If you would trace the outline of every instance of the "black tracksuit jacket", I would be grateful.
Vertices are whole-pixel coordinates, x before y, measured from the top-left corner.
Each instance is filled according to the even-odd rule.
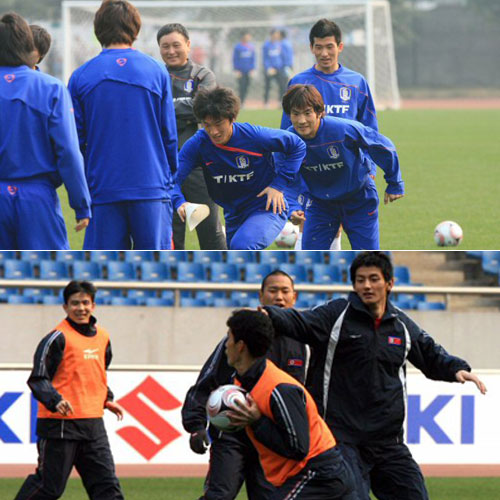
[[[312,350],[307,387],[317,404],[320,412],[333,432],[337,440],[354,444],[370,444],[396,442],[403,442],[403,424],[405,416],[406,395],[406,365],[407,359],[430,379],[454,382],[457,370],[472,370],[466,361],[449,354],[401,310],[394,306],[388,301],[386,311],[377,329],[372,316],[357,294],[352,292],[347,299],[333,300],[307,311],[287,310],[271,306],[266,307],[278,335],[285,335],[311,345]]]

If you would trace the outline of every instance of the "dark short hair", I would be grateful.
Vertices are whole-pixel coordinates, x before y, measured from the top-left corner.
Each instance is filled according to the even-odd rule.
[[[339,45],[342,40],[342,35],[340,27],[336,23],[325,18],[323,18],[316,22],[311,29],[309,35],[310,45],[313,46],[315,38],[323,38],[333,36]]]
[[[33,54],[35,47],[32,34],[28,24],[21,16],[14,12],[10,12],[0,17],[0,66],[18,66],[27,65],[31,67],[33,64]]]
[[[244,309],[233,312],[232,316],[227,321],[227,325],[230,329],[234,337],[235,343],[242,339],[251,355],[255,358],[261,357],[265,355],[271,345],[274,335],[274,330],[272,322],[269,317],[261,312],[253,310],[248,310]]]
[[[205,89],[199,89],[193,101],[193,112],[198,121],[202,121],[209,117],[218,120],[226,118],[232,121],[236,119],[240,109],[240,100],[231,88],[224,87],[217,87],[211,90]]]
[[[41,62],[50,49],[51,43],[51,36],[46,29],[38,25],[30,25],[30,27],[33,37],[35,47],[39,54],[39,58],[36,62],[37,64]]]
[[[77,293],[84,293],[90,296],[93,303],[94,301],[97,290],[94,284],[88,281],[81,281],[73,280],[64,288],[63,293],[64,303],[68,305],[69,298],[73,295]]]
[[[180,34],[184,37],[186,41],[189,40],[189,35],[188,31],[182,24],[178,23],[171,23],[165,25],[158,30],[157,35],[157,41],[159,45],[160,39],[164,36],[169,34],[173,32],[176,32]]]
[[[350,275],[351,281],[354,285],[357,271],[360,267],[375,267],[379,268],[383,275],[386,282],[389,282],[393,277],[393,265],[388,255],[382,252],[372,251],[366,251],[358,254],[353,261],[350,268]]]
[[[290,87],[284,95],[282,99],[282,105],[284,112],[289,116],[293,108],[300,110],[303,110],[311,106],[317,115],[321,114],[324,110],[324,102],[322,97],[316,87],[310,84],[295,84]]]
[[[292,277],[288,274],[282,270],[276,269],[271,272],[265,276],[261,283],[261,292],[263,292],[266,285],[266,282],[270,277],[275,276],[283,276],[289,279],[291,283],[292,289],[293,291],[294,289],[294,281]]]
[[[106,47],[112,44],[132,44],[136,39],[141,27],[141,19],[137,8],[126,0],[105,0],[96,13],[94,19],[94,31],[97,38],[102,46]]]

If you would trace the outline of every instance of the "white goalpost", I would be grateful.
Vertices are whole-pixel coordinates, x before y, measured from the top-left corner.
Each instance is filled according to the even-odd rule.
[[[155,1],[132,1],[141,14],[142,26],[138,39],[134,47],[160,60],[156,37],[157,30],[165,24],[176,22],[183,24],[189,30],[191,41],[191,58],[213,70],[220,85],[236,87],[232,64],[232,51],[243,30],[248,30],[252,33],[257,55],[257,66],[249,97],[258,103],[262,100],[263,90],[262,45],[273,28],[284,30],[294,49],[293,75],[313,65],[314,59],[310,51],[308,33],[313,24],[322,17],[334,20],[341,28],[345,47],[339,60],[342,64],[364,75],[370,86],[378,109],[391,108],[396,110],[400,106],[389,1],[384,0],[253,0],[246,2],[242,0],[159,0]],[[99,53],[101,48],[93,33],[93,17],[101,1],[68,0],[63,2],[64,54],[63,61],[65,82],[78,66]]]

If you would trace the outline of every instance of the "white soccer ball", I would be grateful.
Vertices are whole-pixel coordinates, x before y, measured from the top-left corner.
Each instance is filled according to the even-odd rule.
[[[206,406],[207,415],[210,423],[220,430],[228,432],[233,432],[242,428],[233,424],[226,413],[235,407],[235,401],[246,402],[246,391],[237,385],[228,384],[219,387],[212,392],[209,397]]]
[[[438,246],[457,246],[461,242],[463,237],[463,233],[462,229],[456,222],[450,221],[443,221],[436,226],[434,233],[434,237],[435,241]]]
[[[291,221],[287,221],[284,227],[278,236],[275,241],[277,246],[283,248],[293,248],[296,242],[299,235],[299,228],[296,224],[295,226]]]

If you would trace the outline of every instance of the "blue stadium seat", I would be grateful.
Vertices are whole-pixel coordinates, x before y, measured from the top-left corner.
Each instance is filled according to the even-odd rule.
[[[222,262],[222,253],[218,251],[203,251],[201,250],[193,252],[193,262],[202,263],[206,268],[210,263],[215,262]]]
[[[168,265],[164,263],[160,262],[144,262],[144,261],[139,264],[140,275],[142,281],[150,281],[155,282],[168,280],[170,277],[170,270]]]
[[[204,290],[202,291],[196,291],[195,294],[195,298],[202,300],[209,306],[213,306],[215,298],[225,298],[226,295],[224,291],[208,291]],[[181,291],[181,295],[182,297],[182,293]]]
[[[51,252],[47,251],[39,250],[40,251],[32,250],[27,251],[21,251],[20,256],[21,256],[21,260],[29,262],[32,264],[38,263],[43,260],[51,260]]]
[[[109,305],[111,302],[112,297],[120,297],[122,293],[121,290],[117,289],[113,289],[99,288],[95,300],[97,304],[104,305]]]
[[[500,270],[500,251],[483,251],[482,254],[482,267],[485,273],[497,275]]]
[[[183,307],[205,307],[208,305],[203,300],[191,297],[181,297],[180,302],[180,306]]]
[[[69,269],[68,265],[64,262],[47,260],[42,260],[39,265],[40,267],[40,279],[45,280],[60,280],[69,278]]]
[[[354,251],[344,250],[346,251],[331,251],[327,252],[329,259],[329,263],[335,265],[340,269],[341,273],[346,273],[347,277],[347,281],[350,281],[349,277],[348,277],[350,265],[356,256],[358,252]]]
[[[16,251],[0,251],[0,263],[4,261],[9,259],[13,260],[16,259]]]
[[[244,270],[245,280],[246,283],[261,283],[264,278],[274,269],[270,264],[264,263],[265,264],[259,263],[251,262],[245,264]]]
[[[199,263],[187,262],[182,261],[177,263],[177,281],[182,282],[194,282],[205,281],[205,273],[203,265]]]
[[[8,259],[3,261],[4,273],[4,279],[29,279],[33,277],[32,267],[29,262],[25,261]]]
[[[154,255],[153,251],[145,251],[132,250],[124,252],[125,256],[124,261],[129,262],[135,265],[138,265],[143,262],[150,262],[154,260]]]
[[[416,294],[400,293],[392,294],[391,292],[391,296],[393,296],[392,301],[399,307],[404,308],[399,304],[404,303],[407,309],[417,309],[418,303],[426,301],[425,294]]]
[[[48,288],[24,288],[23,292],[23,296],[28,297],[32,297],[35,303],[43,303],[43,298],[47,296],[53,296],[53,290]]]
[[[63,298],[59,295],[47,295],[42,297],[42,303],[45,305],[60,305],[64,303],[64,302]]]
[[[210,276],[212,282],[223,283],[229,283],[233,282],[238,281],[240,277],[236,265],[219,262],[215,262],[210,264],[208,268]]]
[[[302,292],[298,293],[298,299],[297,303],[306,304],[308,305],[296,305],[296,307],[309,308],[326,302],[327,298],[326,293]]]
[[[417,307],[418,310],[428,310],[426,311],[433,310],[446,310],[446,306],[444,303],[436,302],[418,302]]]
[[[178,262],[188,262],[188,252],[183,250],[166,250],[159,252],[159,261],[168,264],[168,265],[176,267]]]
[[[145,305],[149,307],[167,307],[174,306],[175,302],[174,299],[163,298],[155,297],[154,298],[150,297],[145,300],[146,301]]]
[[[312,266],[314,264],[319,264],[324,263],[324,255],[322,251],[312,251],[305,250],[301,251],[297,251],[293,253],[295,259],[294,264],[300,264],[304,265],[308,267]]]
[[[112,297],[111,300],[110,304],[112,305],[121,306],[134,306],[138,305],[136,300],[134,298],[128,297]]]
[[[250,262],[256,262],[256,252],[241,250],[226,251],[226,262],[229,263],[239,265],[244,264]]]
[[[261,264],[268,264],[274,267],[274,268],[278,268],[282,263],[287,263],[289,259],[289,255],[287,251],[264,251],[260,252],[259,251],[260,261]]]
[[[239,303],[231,298],[225,298],[218,298],[214,299],[213,307],[223,307],[230,308],[239,307]]]
[[[117,261],[119,257],[119,251],[103,250],[94,250],[90,252],[90,260],[94,262],[103,263],[110,261]]]
[[[334,284],[342,284],[342,276],[339,267],[329,264],[314,264],[312,267],[312,282],[317,285]]]
[[[56,257],[56,261],[60,261],[73,264],[72,263],[76,261],[85,261],[85,251],[80,251],[63,250],[55,252]]]
[[[292,278],[295,283],[304,283],[308,282],[307,270],[306,270],[305,266],[298,264],[283,263],[279,265],[279,269],[288,274]]]
[[[409,268],[406,266],[395,266],[394,269],[394,275],[395,285],[411,284],[410,273]]]
[[[11,295],[16,295],[19,293],[17,288],[9,287],[0,287],[0,303],[9,301],[8,300],[8,296]]]
[[[401,300],[397,299],[399,300],[392,301],[393,305],[401,309],[408,310],[412,310],[417,309],[417,307],[418,303],[408,300]]]
[[[233,291],[231,294],[231,299],[237,306],[242,307],[253,307],[248,304],[255,302],[255,299],[258,303],[259,299],[259,295],[258,292],[237,291]]]
[[[137,305],[145,305],[148,298],[155,298],[156,296],[156,291],[154,290],[147,290],[139,289],[137,290],[128,290],[127,295],[128,298],[134,299]]]
[[[168,301],[171,301],[171,305],[174,305],[175,303],[175,292],[172,290],[162,290],[160,296],[163,300],[164,299]]]
[[[481,251],[467,251],[466,254],[469,257],[482,260],[482,256],[483,252]]]
[[[90,281],[100,279],[102,278],[102,270],[100,264],[96,262],[85,261],[77,260],[73,261],[71,265],[73,278],[79,280],[85,280]]]
[[[33,297],[28,297],[21,295],[9,295],[8,298],[8,303],[11,304],[34,304],[35,302]]]
[[[134,266],[130,262],[111,261],[106,262],[107,274],[107,279],[111,281],[123,281],[134,280],[136,277]]]

